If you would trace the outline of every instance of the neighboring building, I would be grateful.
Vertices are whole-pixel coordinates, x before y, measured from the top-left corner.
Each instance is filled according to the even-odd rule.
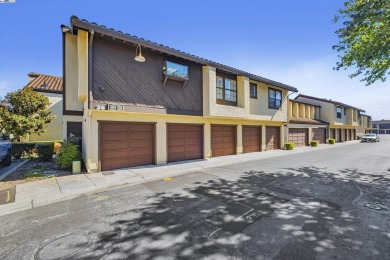
[[[372,128],[371,116],[365,114],[359,113],[358,115],[359,125],[358,123],[357,133],[357,137],[359,137],[359,138],[366,133],[368,133]]]
[[[321,112],[318,118],[322,121],[329,123],[329,130],[326,138],[332,138],[339,142],[347,141],[356,139],[356,132],[358,125],[358,113],[365,112],[364,110],[336,101],[314,97],[300,94],[295,98],[295,100],[318,106],[321,106]]]
[[[390,134],[390,120],[385,120],[384,119],[380,120],[372,121],[372,130],[370,130],[371,133],[382,134]]]
[[[328,123],[320,120],[320,112],[321,106],[308,103],[302,101],[294,100],[289,100],[289,122],[287,126],[288,130],[287,140],[294,143],[296,147],[305,146],[309,145],[311,140],[316,140],[320,143],[326,143],[327,135],[327,131]]]
[[[183,52],[79,19],[71,16],[71,27],[62,26],[64,59],[64,117],[72,117],[82,123],[83,156],[88,172],[153,164],[163,164],[171,162],[283,148],[288,119],[288,92],[297,92],[296,88]]]
[[[45,96],[49,99],[50,104],[48,108],[52,111],[52,115],[56,116],[55,120],[47,125],[46,132],[40,135],[36,134],[31,134],[27,139],[27,141],[34,142],[39,141],[43,141],[62,140],[63,138],[62,114],[63,98],[63,82],[62,77],[40,74],[32,72],[28,74],[28,83],[26,87],[30,87],[37,92]]]

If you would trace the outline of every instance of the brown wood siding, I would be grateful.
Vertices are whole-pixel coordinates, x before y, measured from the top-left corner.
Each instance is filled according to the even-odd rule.
[[[243,152],[246,153],[253,152],[257,152],[261,150],[261,127],[257,126],[244,126],[242,127],[243,143]]]
[[[266,150],[271,150],[280,149],[280,128],[278,127],[271,127],[267,126],[266,129]]]
[[[100,128],[100,152],[101,170],[107,170],[145,165],[149,165],[154,163],[154,124],[122,123],[110,123],[102,122]]]
[[[203,126],[201,125],[167,124],[167,128],[168,142],[167,141],[168,149],[168,162],[182,161],[184,160],[203,159]]]
[[[307,132],[308,132],[306,128],[289,128],[289,142],[293,142],[295,147],[299,147],[306,146],[308,142],[308,136]]]
[[[197,64],[171,57],[167,58],[161,54],[143,48],[142,53],[146,60],[142,63],[134,61],[135,53],[135,47],[130,45],[95,36],[93,46],[92,76],[93,78],[92,91],[93,101],[96,103],[115,103],[124,104],[126,110],[129,106],[161,109],[167,113],[177,114],[202,114],[203,109],[202,88],[202,66]],[[189,79],[184,88],[182,82],[168,80],[165,86],[163,83],[163,68],[165,59],[188,66]]]
[[[211,126],[211,142],[212,156],[214,157],[228,155],[232,155],[236,153],[236,126],[224,125],[215,125]]]
[[[318,142],[321,144],[326,143],[326,129],[324,128],[320,128],[314,129],[313,127],[312,132],[313,132],[312,136],[312,140],[320,141]]]

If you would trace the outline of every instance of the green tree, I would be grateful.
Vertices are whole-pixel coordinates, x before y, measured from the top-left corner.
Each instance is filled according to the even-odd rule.
[[[351,79],[360,75],[363,77],[362,81],[369,85],[380,79],[383,83],[390,72],[390,0],[350,0],[344,3],[344,9],[339,10],[333,21],[335,23],[342,22],[343,27],[337,30],[336,33],[340,39],[338,44],[332,47],[338,51],[340,60],[334,69],[338,70],[341,68],[356,67],[356,71],[350,75]]]
[[[7,133],[12,133],[16,135],[25,137],[31,133],[41,134],[45,132],[48,124],[54,120],[57,116],[51,116],[52,111],[48,109],[50,103],[48,98],[43,95],[36,92],[30,88],[25,87],[25,88],[7,94],[0,104],[0,129],[5,129]]]

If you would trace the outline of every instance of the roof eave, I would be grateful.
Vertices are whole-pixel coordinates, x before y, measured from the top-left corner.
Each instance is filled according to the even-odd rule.
[[[102,27],[102,26],[82,20],[75,16],[71,16],[71,30],[74,31],[74,27],[90,31],[94,30],[94,33],[99,33],[103,35],[107,36],[132,43],[136,45],[139,44],[147,48],[163,52],[168,54],[174,56],[195,62],[200,64],[209,66],[226,71],[232,73],[241,75],[257,81],[277,87],[278,87],[295,93],[299,91],[294,87],[286,85],[282,83],[277,82],[243,71],[221,64],[201,58],[191,54],[178,51],[169,47],[139,38],[133,36],[129,34]]]

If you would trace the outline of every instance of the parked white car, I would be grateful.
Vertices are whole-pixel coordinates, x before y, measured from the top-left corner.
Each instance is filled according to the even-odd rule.
[[[371,134],[364,134],[361,138],[361,142],[379,142],[380,140],[380,139],[377,134],[369,133]]]
[[[8,166],[11,164],[12,158],[12,153],[11,155],[12,148],[11,141],[10,143],[9,138],[6,134],[5,136],[0,130],[0,160],[4,166]]]

